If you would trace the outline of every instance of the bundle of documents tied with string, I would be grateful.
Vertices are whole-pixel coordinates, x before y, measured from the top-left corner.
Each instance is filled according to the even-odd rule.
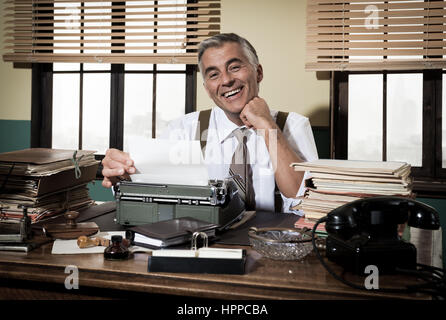
[[[65,212],[67,209],[75,211],[90,207],[94,202],[89,196],[87,184],[95,179],[99,163],[94,157],[94,151],[53,149],[45,148],[31,148],[17,151],[8,152],[0,154],[0,219],[20,219],[23,214],[23,206],[27,207],[29,216],[33,222]]]
[[[379,196],[389,196],[412,197],[412,188],[411,167],[408,163],[392,161],[372,161],[350,160],[321,159],[310,162],[294,163],[290,165],[297,171],[309,171],[311,178],[306,181],[306,190],[301,202],[292,209],[297,210],[303,210],[304,216],[296,222],[296,227],[302,228],[303,227],[312,228],[315,222],[336,208],[349,202],[368,197]],[[317,230],[321,235],[325,234],[325,229],[322,223]]]

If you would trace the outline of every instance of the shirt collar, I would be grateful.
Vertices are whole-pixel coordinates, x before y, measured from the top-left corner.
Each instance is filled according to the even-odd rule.
[[[243,128],[246,127],[245,125],[241,126],[237,126],[235,123],[228,119],[228,118],[223,110],[219,107],[215,107],[216,117],[215,116],[216,122],[217,134],[219,143],[223,143],[226,139],[233,137],[233,131],[239,128]]]

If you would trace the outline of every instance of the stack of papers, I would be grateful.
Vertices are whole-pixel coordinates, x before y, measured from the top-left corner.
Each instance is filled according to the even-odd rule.
[[[75,152],[76,152],[76,161],[80,167],[83,167],[100,162],[95,160],[94,155],[94,151],[82,150],[70,150],[43,148],[32,148],[8,152],[0,154],[0,174],[4,175],[9,174],[15,176],[29,176],[38,177],[49,176],[52,174],[75,168],[75,164],[72,160]]]
[[[311,175],[311,179],[307,182],[305,195],[300,204],[292,209],[304,211],[304,218],[299,219],[297,224],[304,226],[302,224],[310,225],[336,208],[347,203],[363,198],[377,196],[397,196],[410,197],[412,194],[412,189],[411,166],[405,162],[344,160],[320,159],[312,162],[294,163],[292,165],[296,171],[309,171]]]
[[[95,204],[89,196],[87,184],[95,179],[99,162],[94,157],[94,151],[39,148],[27,149],[0,154],[0,205],[3,218],[13,219],[21,219],[23,210],[20,206],[27,206],[29,215],[33,223],[68,210],[81,210]]]

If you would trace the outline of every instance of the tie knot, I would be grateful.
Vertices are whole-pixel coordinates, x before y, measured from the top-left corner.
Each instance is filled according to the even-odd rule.
[[[251,133],[251,131],[244,127],[242,128],[238,128],[233,131],[233,135],[235,136],[239,143],[246,143],[247,139]]]

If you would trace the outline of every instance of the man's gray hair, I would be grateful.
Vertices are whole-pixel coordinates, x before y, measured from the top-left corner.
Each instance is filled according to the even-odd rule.
[[[250,64],[256,69],[259,64],[259,60],[255,48],[250,44],[248,40],[233,33],[221,33],[204,40],[200,44],[198,50],[198,64],[201,72],[203,72],[201,62],[202,56],[207,49],[215,47],[221,47],[225,43],[230,42],[234,42],[239,44],[242,48]]]

